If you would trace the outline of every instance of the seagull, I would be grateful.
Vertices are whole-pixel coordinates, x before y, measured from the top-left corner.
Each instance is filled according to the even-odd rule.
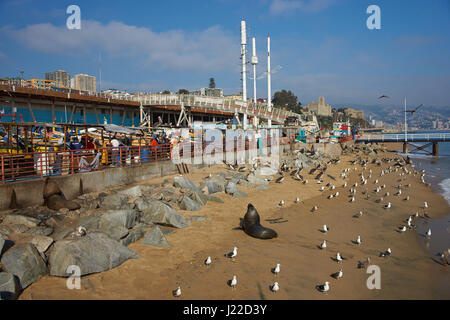
[[[344,183],[343,187],[347,187],[347,182],[344,182]]]
[[[323,185],[320,189],[320,191],[324,191],[325,189],[325,187]]]
[[[324,283],[326,284],[316,286],[316,289],[322,292],[327,292],[329,289],[329,283],[327,282]]]
[[[408,201],[409,199],[409,195],[403,200]]]
[[[387,209],[391,208],[391,204],[389,201],[388,204],[383,207]]]
[[[358,183],[356,181],[355,184],[352,186],[357,187],[358,185]]]
[[[86,235],[87,233],[87,231],[85,227],[81,226],[80,226],[77,228],[76,235],[81,237]]]
[[[282,183],[284,180],[285,179],[284,176],[279,177],[276,181],[276,183]]]
[[[331,275],[334,278],[338,280],[343,277],[343,272],[341,267],[340,270],[337,272]]]
[[[424,203],[424,208],[428,208],[428,205],[426,201]]]
[[[367,268],[367,267],[370,263],[370,257],[368,257],[366,261],[359,261],[358,266],[358,268]]]
[[[333,198],[333,194],[331,194],[326,198],[331,199]]]
[[[340,254],[341,253],[337,252],[336,259],[338,263],[342,261],[343,259]]]
[[[236,247],[234,247],[233,251],[227,254],[227,256],[233,260],[234,262],[234,258],[237,256],[237,252],[238,248]]]
[[[336,192],[334,196],[335,197],[337,197],[339,194],[339,192]]]
[[[391,255],[391,249],[389,248],[384,252],[380,253],[380,257],[386,257]]]
[[[330,230],[329,229],[324,223],[323,228],[323,230],[321,230],[325,233]]]
[[[363,214],[362,210],[361,212],[360,210],[359,213],[355,214],[354,217],[357,218],[361,217]]]
[[[322,244],[320,246],[321,249],[325,249],[326,247],[326,240],[324,240]]]
[[[314,212],[318,210],[318,206],[316,204],[312,209],[313,213]]]
[[[355,202],[355,197],[352,197],[350,201],[351,202]]]
[[[400,188],[396,194],[394,195],[399,196],[401,195],[401,190]]]
[[[300,200],[298,197],[295,199],[295,203],[298,203]]]
[[[388,98],[389,98],[389,96],[382,94],[384,95],[382,95],[377,99]]]
[[[403,227],[399,227],[399,231],[401,232],[405,232],[406,230],[406,226],[401,226]]]
[[[175,298],[176,297],[180,297],[181,295],[181,288],[179,285],[177,289],[172,291],[172,292]]]
[[[386,192],[385,197],[389,196],[391,194],[388,192]]]
[[[212,261],[211,262],[211,258],[209,255],[205,261],[205,265],[209,266],[210,265]]]
[[[359,235],[358,236],[355,242],[357,243],[355,244],[359,244],[357,245],[361,244],[361,239]]]
[[[278,282],[274,282],[273,287],[272,285],[271,289],[275,294],[279,289],[279,287]]]
[[[335,186],[333,184],[331,187],[331,190],[334,190],[335,188]]]
[[[237,286],[237,280],[236,275],[233,275],[233,279],[230,281],[230,285],[234,291],[236,284]]]
[[[303,183],[303,184],[307,184],[308,182],[308,180],[304,180]]]
[[[281,200],[279,204],[279,206],[284,206],[285,203],[284,200]]]
[[[426,234],[428,238],[431,237],[431,229],[428,229],[427,233]]]
[[[280,271],[280,264],[277,264],[275,268],[274,267],[273,272],[276,276]]]

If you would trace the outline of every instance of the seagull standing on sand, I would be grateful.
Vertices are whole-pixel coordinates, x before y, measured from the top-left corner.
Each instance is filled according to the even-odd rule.
[[[428,208],[428,205],[426,201],[424,203],[424,208]]]
[[[340,270],[337,272],[331,275],[334,278],[338,280],[343,277],[343,270],[341,267]]]
[[[330,229],[324,224],[323,226],[323,230],[321,230],[325,233]]]
[[[406,226],[401,226],[403,227],[399,227],[399,231],[401,232],[405,232],[406,230]]]
[[[331,199],[333,198],[333,194],[330,195],[326,198]]]
[[[210,265],[212,261],[211,262],[211,258],[209,255],[205,261],[205,265],[208,266]]]
[[[339,192],[337,191],[334,196],[335,197],[337,197],[339,194]]]
[[[317,289],[322,292],[326,292],[329,291],[329,283],[327,282],[324,283],[326,284],[316,286]]]
[[[176,290],[172,291],[172,292],[175,298],[176,297],[180,297],[181,295],[181,288],[179,285],[178,288]]]
[[[278,282],[274,282],[273,287],[272,285],[271,289],[275,294],[279,289],[279,287]]]
[[[298,197],[295,199],[295,203],[298,203],[300,200]]]
[[[370,262],[370,257],[368,257],[366,261],[361,262],[361,260],[358,264],[358,268],[367,268],[369,266]]]
[[[426,234],[428,238],[431,237],[431,229],[428,229],[427,233]]]
[[[380,253],[380,257],[386,257],[391,255],[391,249],[389,248],[384,252]]]
[[[313,213],[314,212],[318,210],[318,206],[316,204],[312,209]]]
[[[324,240],[322,244],[320,246],[321,249],[325,249],[326,247],[326,240]]]
[[[355,197],[352,197],[350,201],[351,202],[355,202]]]
[[[279,204],[279,206],[284,206],[285,203],[284,200],[281,200]]]
[[[385,208],[387,209],[391,208],[391,204],[389,201],[387,205],[385,205]]]
[[[343,260],[339,252],[337,252],[336,259],[338,263],[342,261]]]
[[[231,280],[230,285],[232,288],[232,290],[234,290],[237,284],[237,280],[236,275],[233,275],[233,279]]]
[[[275,268],[274,267],[273,272],[276,276],[280,271],[280,264],[277,264]]]
[[[359,244],[357,245],[361,244],[361,239],[359,235],[358,236],[355,242],[357,243],[355,244]]]
[[[234,262],[234,258],[237,256],[238,250],[237,252],[238,248],[236,247],[234,247],[233,251],[230,253],[228,253],[228,257],[232,259]]]

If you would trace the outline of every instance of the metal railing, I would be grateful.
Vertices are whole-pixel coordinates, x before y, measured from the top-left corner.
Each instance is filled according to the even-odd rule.
[[[410,142],[427,142],[427,141],[431,142],[450,141],[450,133],[426,133],[422,134],[406,134],[406,140]],[[405,134],[387,134],[383,135],[363,135],[355,141],[370,141],[401,142],[405,142]]]
[[[138,166],[152,162],[172,160],[172,150],[175,145],[169,144],[161,144],[156,146],[146,145],[137,146],[105,147],[93,149],[86,149],[55,151],[36,152],[8,154],[0,154],[0,180],[2,184],[22,180],[40,178],[58,175],[67,175],[85,172],[104,170],[104,168]],[[216,146],[209,146],[216,143],[206,141],[198,142],[177,143],[177,157],[183,158],[183,152],[190,150],[190,157],[194,157],[196,150],[200,150],[203,154],[206,149],[211,150],[217,150]],[[293,131],[288,133],[286,137],[280,137],[278,143],[282,145],[290,144],[295,138]],[[249,141],[249,139],[244,139],[244,151],[255,146],[255,141]],[[271,146],[270,139],[267,137],[263,144],[268,147]],[[230,151],[226,149],[227,144],[224,140],[221,145],[224,152]],[[237,142],[234,145],[234,151],[237,151]],[[187,149],[183,146],[187,144]]]

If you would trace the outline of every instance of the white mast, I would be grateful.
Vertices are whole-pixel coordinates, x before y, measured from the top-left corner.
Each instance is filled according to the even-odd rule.
[[[247,102],[247,97],[246,76],[246,23],[243,19],[241,22],[241,48],[242,70],[242,74],[243,98],[245,105]],[[243,128],[246,129],[247,125],[247,115],[248,114],[244,113],[243,120]]]
[[[255,37],[253,37],[252,40],[253,53],[251,59],[251,63],[253,66],[253,78],[254,94],[254,101],[255,105],[257,103],[256,86],[256,66],[258,63],[258,59],[256,55]]]
[[[267,38],[268,52],[267,71],[267,78],[268,82],[267,86],[268,90],[268,95],[267,99],[268,111],[270,112],[272,111],[271,104],[272,106],[271,99],[271,75],[270,56],[270,37]],[[270,120],[269,118],[268,123],[269,129],[271,126],[271,118]]]

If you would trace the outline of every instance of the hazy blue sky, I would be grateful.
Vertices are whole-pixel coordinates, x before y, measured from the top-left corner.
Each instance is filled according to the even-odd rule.
[[[207,86],[210,77],[215,77],[216,85],[229,94],[241,91],[240,72],[240,19],[246,19],[249,37],[255,36],[259,59],[258,74],[262,74],[266,67],[267,34],[271,36],[272,52],[272,68],[279,69],[272,77],[272,90],[291,89],[305,105],[323,95],[330,104],[360,104],[375,105],[382,102],[376,98],[383,93],[392,97],[382,103],[396,104],[402,102],[405,94],[411,104],[450,106],[450,0],[415,1],[411,0],[274,0],[132,1],[114,1],[110,0],[84,1],[77,0],[63,1],[0,0],[0,77],[19,76],[22,69],[26,78],[43,77],[45,72],[63,69],[72,74],[86,73],[98,76],[98,55],[102,54],[103,89],[113,87],[122,89],[151,91],[187,89],[192,90]],[[81,30],[67,30],[66,25],[66,7],[76,3],[81,9]],[[376,3],[381,9],[381,30],[370,30],[366,27],[367,7]],[[266,78],[257,81],[258,97],[267,97]],[[248,95],[253,96],[252,80],[248,80]]]

